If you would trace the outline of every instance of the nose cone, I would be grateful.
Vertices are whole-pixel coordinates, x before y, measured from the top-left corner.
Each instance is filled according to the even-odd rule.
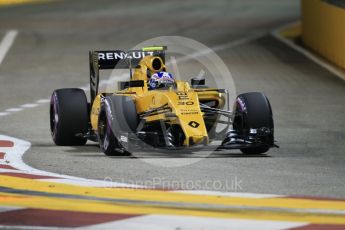
[[[208,144],[208,135],[204,121],[202,112],[201,112],[199,103],[197,95],[195,92],[190,92],[186,93],[177,94],[176,100],[174,100],[174,106],[175,112],[179,120],[181,127],[184,132],[186,138],[185,141],[185,145],[187,146],[199,144]]]
[[[199,114],[187,115],[183,115],[179,116],[180,119],[180,123],[183,130],[186,138],[185,141],[185,145],[188,146],[199,144],[208,144],[208,136],[205,124],[202,116],[201,113]]]
[[[199,145],[199,144],[206,145],[208,144],[208,137],[206,136],[193,136],[189,138],[189,141],[188,146]]]

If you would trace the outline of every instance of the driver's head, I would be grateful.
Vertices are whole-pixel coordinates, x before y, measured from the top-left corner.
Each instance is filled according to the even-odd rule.
[[[150,90],[161,88],[173,85],[175,81],[171,73],[161,71],[161,72],[154,73],[150,78],[148,84]]]

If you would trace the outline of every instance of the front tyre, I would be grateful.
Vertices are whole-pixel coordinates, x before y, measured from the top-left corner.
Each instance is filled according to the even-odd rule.
[[[116,138],[113,130],[111,126],[112,120],[110,114],[106,112],[106,108],[103,106],[101,109],[99,116],[98,123],[98,133],[99,145],[103,153],[108,156],[114,156],[121,155],[120,151],[121,147]]]
[[[59,89],[54,91],[51,97],[50,106],[50,126],[52,138],[55,144],[61,146],[69,146],[84,145],[88,141],[81,135],[86,133],[88,129],[88,105],[86,96],[83,90],[75,88],[68,88],[66,89]]]
[[[274,144],[274,130],[273,117],[270,102],[264,94],[257,92],[247,93],[241,94],[237,97],[234,110],[235,114],[233,125],[233,129],[240,133],[241,135],[246,136],[251,135],[250,130],[257,130],[264,129],[269,131],[269,135],[264,135],[260,137],[261,146],[255,147],[244,148],[240,149],[242,153],[249,154],[261,154],[267,152]]]
[[[98,122],[98,134],[99,144],[101,149],[106,155],[111,156],[118,156],[129,155],[129,152],[121,144],[118,139],[122,132],[125,133],[135,132],[138,124],[138,118],[135,105],[133,101],[130,97],[116,95],[116,96],[107,96],[102,104]]]

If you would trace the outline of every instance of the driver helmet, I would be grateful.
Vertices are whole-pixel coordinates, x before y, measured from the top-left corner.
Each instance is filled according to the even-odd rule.
[[[155,89],[161,88],[173,85],[175,81],[171,73],[161,71],[163,72],[158,72],[153,74],[149,80],[148,84],[150,90]]]

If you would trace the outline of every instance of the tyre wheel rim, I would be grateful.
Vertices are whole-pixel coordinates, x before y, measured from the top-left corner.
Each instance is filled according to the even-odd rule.
[[[53,137],[54,139],[56,135],[56,131],[59,120],[57,105],[55,98],[55,95],[53,95],[51,102],[50,115],[51,133]]]
[[[104,139],[103,146],[105,150],[108,149],[109,144],[109,140],[107,132],[106,132],[104,136]]]
[[[101,140],[99,140],[103,149],[106,150],[108,148],[109,144],[109,137],[107,133],[107,127],[106,122],[102,119],[99,120],[98,128],[99,138]]]

